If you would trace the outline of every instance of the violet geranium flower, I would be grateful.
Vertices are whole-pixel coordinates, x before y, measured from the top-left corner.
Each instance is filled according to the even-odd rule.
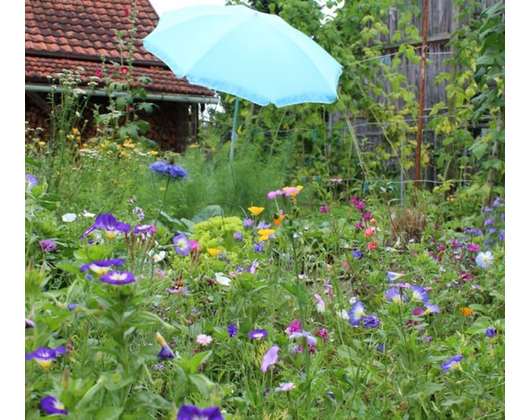
[[[111,271],[101,277],[100,280],[105,283],[116,285],[122,285],[132,283],[136,280],[132,272],[126,271]]]
[[[53,349],[42,347],[39,348],[33,352],[24,356],[26,361],[33,359],[42,367],[44,371],[48,371],[52,363],[58,356],[62,354],[66,354],[66,350],[64,346],[60,346],[59,348]]]
[[[81,236],[82,239],[87,236],[95,230],[99,229],[105,232],[106,237],[109,239],[113,239],[120,233],[126,233],[131,229],[130,225],[118,221],[113,215],[109,213],[110,214],[103,214],[96,217],[95,223],[84,232]]]
[[[274,345],[267,351],[263,357],[261,365],[261,368],[262,372],[266,372],[270,366],[274,365],[278,360],[278,355],[279,347],[275,345]]]
[[[195,406],[189,405],[183,405],[179,410],[177,417],[177,420],[223,420],[223,417],[219,408],[217,407],[210,407],[202,409]]]
[[[56,398],[50,395],[49,395],[41,399],[40,403],[41,407],[47,414],[52,415],[56,414],[67,415],[68,413],[63,404]]]

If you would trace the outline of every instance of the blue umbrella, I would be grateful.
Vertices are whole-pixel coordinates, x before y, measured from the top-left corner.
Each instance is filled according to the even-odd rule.
[[[328,53],[310,38],[288,24],[278,16],[258,12],[242,5],[226,6],[203,5],[183,8],[163,13],[157,26],[143,41],[145,49],[159,58],[179,77],[186,77],[190,83],[234,95],[236,100],[230,155],[230,163],[233,159],[239,101],[239,97],[262,106],[272,103],[278,107],[304,103],[332,103],[337,97],[337,84],[342,71],[341,65]]]

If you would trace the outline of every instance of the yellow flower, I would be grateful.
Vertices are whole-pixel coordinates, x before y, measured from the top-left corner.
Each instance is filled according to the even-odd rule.
[[[249,207],[248,209],[252,215],[257,216],[263,212],[265,208],[261,207],[251,206],[253,207]]]
[[[216,248],[207,248],[207,252],[213,257],[215,257],[220,254],[221,250]]]
[[[300,185],[299,185],[295,187],[283,187],[282,190],[286,192],[287,195],[294,196],[298,195],[304,187]]]
[[[270,235],[274,234],[275,232],[275,230],[271,229],[261,229],[257,231],[260,236],[260,241],[264,241],[269,239]]]
[[[158,155],[158,151],[151,150],[150,153],[153,157],[154,156]]]

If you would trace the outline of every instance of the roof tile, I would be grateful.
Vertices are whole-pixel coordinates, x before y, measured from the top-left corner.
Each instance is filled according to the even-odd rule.
[[[102,1],[98,0],[25,0],[25,19],[26,81],[34,83],[47,83],[47,76],[61,71],[65,68],[74,69],[79,66],[85,68],[90,76],[85,76],[85,82],[102,66],[101,57],[103,56],[107,62],[120,60],[121,56],[116,31],[121,32],[127,40],[127,32],[131,27],[130,20],[133,0]],[[146,87],[148,91],[190,95],[213,96],[214,92],[204,87],[189,84],[185,78],[178,78],[156,57],[145,50],[141,40],[153,30],[158,22],[158,16],[148,0],[137,0],[136,33],[133,55],[135,76],[149,76],[153,81]]]

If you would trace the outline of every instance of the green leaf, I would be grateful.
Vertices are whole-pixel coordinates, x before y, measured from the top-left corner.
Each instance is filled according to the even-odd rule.
[[[142,407],[151,408],[159,410],[170,410],[172,406],[171,402],[168,401],[159,395],[157,394],[146,391],[141,391],[134,394],[127,400],[126,404],[126,408],[132,410],[138,407]]]
[[[217,205],[211,205],[209,206],[208,206],[203,209],[193,217],[191,221],[195,224],[205,221],[213,217],[220,216],[224,216],[224,211],[221,206]]]
[[[118,420],[123,410],[123,408],[119,407],[107,407],[109,408],[104,408],[98,411],[95,418],[97,420]]]
[[[208,398],[216,384],[202,374],[194,374],[189,376],[190,381],[195,385],[201,394],[204,398]]]

